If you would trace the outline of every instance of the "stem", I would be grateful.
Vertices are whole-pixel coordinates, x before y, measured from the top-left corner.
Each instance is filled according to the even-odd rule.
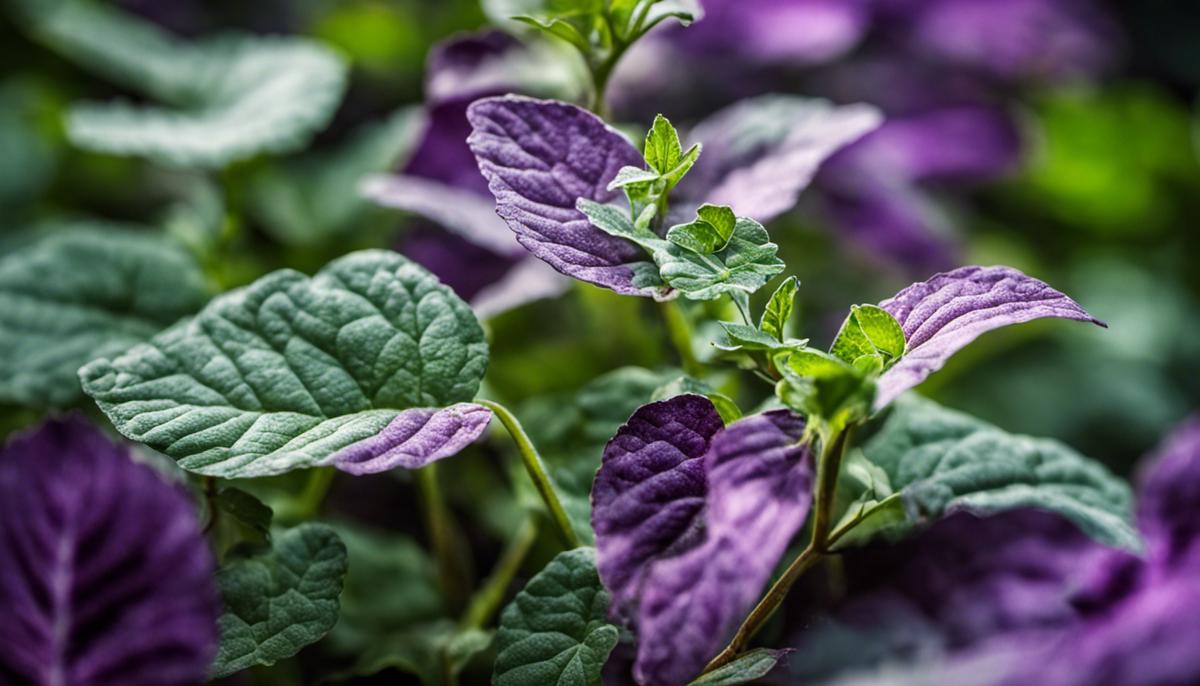
[[[461,566],[455,548],[451,517],[438,482],[437,463],[431,463],[415,472],[422,499],[426,528],[439,572],[439,583],[445,596],[453,602],[464,595],[463,590],[466,586]]]
[[[478,629],[486,625],[498,610],[512,581],[537,538],[537,525],[531,516],[523,521],[515,536],[511,539],[489,576],[481,587],[472,598],[460,623],[460,629]]]
[[[579,547],[579,541],[551,481],[541,457],[516,417],[505,407],[494,401],[476,398],[475,402],[491,409],[499,419],[517,447],[530,478],[546,506],[564,541],[569,548]]]
[[[216,478],[211,476],[203,476],[203,491],[206,505],[208,512],[208,520],[203,529],[203,534],[207,534],[215,530],[219,520],[219,509],[216,502],[218,493]]]
[[[844,430],[825,446],[819,461],[814,506],[814,519],[812,540],[792,562],[745,619],[728,645],[704,668],[706,673],[727,664],[743,651],[753,637],[765,624],[779,607],[795,582],[825,554],[836,539],[830,536],[829,530],[838,473],[850,431]],[[838,535],[842,534],[845,530],[839,530]]]
[[[690,324],[685,313],[677,300],[669,300],[660,303],[660,307],[670,340],[678,352],[684,371],[691,376],[699,377],[703,375],[703,367],[696,357],[692,343],[692,333]]]
[[[318,515],[335,475],[335,469],[331,467],[317,467],[311,469],[305,487],[297,497],[295,502],[289,513],[294,519],[310,519]]]

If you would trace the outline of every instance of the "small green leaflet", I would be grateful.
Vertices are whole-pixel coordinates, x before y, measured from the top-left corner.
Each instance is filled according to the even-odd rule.
[[[147,228],[92,221],[49,229],[45,236],[0,258],[0,401],[38,407],[62,407],[82,397],[77,370],[96,356],[117,354],[200,309],[211,295],[201,269],[182,247]]]
[[[859,305],[851,308],[851,312],[840,329],[830,349],[830,353],[864,371],[881,371],[904,354],[906,343],[905,335],[899,324],[890,313],[874,305]]]
[[[531,684],[556,684],[560,686],[599,686],[602,666],[619,639],[619,628],[607,622],[609,595],[601,584],[595,566],[595,551],[591,548],[578,548],[560,554],[538,573],[503,611],[496,637],[497,656],[493,676],[493,686],[527,686]]]
[[[274,538],[273,549],[264,555],[232,562],[218,571],[217,582],[225,609],[219,621],[220,647],[210,675],[220,678],[255,665],[269,665],[296,654],[300,649],[320,639],[333,627],[338,617],[339,597],[347,567],[346,548],[329,526],[309,523],[283,532]]]
[[[647,228],[637,226],[630,219],[626,211],[614,205],[600,203],[584,198],[579,198],[576,205],[578,210],[587,216],[592,225],[613,236],[628,240],[651,252],[666,249],[668,243]]]
[[[683,151],[678,134],[672,124],[663,116],[659,114],[655,118],[645,140],[644,149],[644,157],[648,166],[659,174],[664,175],[675,169],[679,164],[683,155]]]
[[[755,327],[729,322],[718,322],[729,340],[725,343],[719,343],[717,347],[726,351],[764,351],[774,353],[789,351],[796,351],[804,348],[808,339],[793,339],[779,340],[767,333]]]
[[[697,218],[690,223],[677,225],[670,228],[666,236],[667,240],[679,246],[700,254],[710,254],[724,249],[732,238],[737,219],[730,207],[707,204],[703,204],[697,211]]]
[[[405,410],[420,408],[458,408],[475,396],[489,359],[482,329],[467,304],[418,265],[391,251],[364,251],[336,259],[311,278],[292,270],[275,271],[245,288],[216,297],[199,314],[112,359],[97,359],[79,372],[85,388],[122,434],[162,451],[190,471],[226,478],[264,476],[331,462],[342,451],[375,437]]]
[[[710,255],[700,254],[671,243],[664,249],[656,251],[654,257],[664,281],[690,299],[711,300],[738,291],[753,293],[767,283],[770,279],[784,270],[785,264],[777,256],[778,246],[770,241],[765,227],[750,218],[738,218],[732,237],[724,249]]]
[[[320,44],[306,39],[233,35],[189,43],[166,34],[153,25],[91,0],[63,0],[50,9],[32,12],[30,31],[40,40],[77,63],[161,103],[164,107],[135,105],[128,102],[76,105],[67,116],[68,137],[78,146],[104,153],[140,156],[171,165],[215,168],[265,152],[280,153],[302,148],[328,122],[342,97],[349,69],[344,60]]]
[[[784,280],[772,295],[765,308],[759,323],[759,329],[764,333],[774,337],[778,341],[782,343],[785,339],[785,329],[792,315],[795,299],[799,286],[799,281],[794,275]]]
[[[898,401],[880,431],[864,447],[866,457],[885,471],[890,487],[902,496],[909,529],[958,509],[984,514],[1020,507],[1032,507],[1054,511],[1073,521],[1086,533],[1105,544],[1130,549],[1140,547],[1138,535],[1130,523],[1131,494],[1127,484],[1100,465],[1056,441],[1009,434],[979,420],[910,394]]]
[[[735,686],[752,682],[765,676],[774,669],[791,650],[775,650],[759,648],[744,653],[731,662],[692,681],[688,686]]]
[[[805,348],[776,356],[776,367],[784,377],[776,386],[777,397],[787,406],[814,419],[820,419],[834,428],[843,427],[856,420],[867,417],[876,390],[873,381],[858,369],[829,354],[813,349]]]

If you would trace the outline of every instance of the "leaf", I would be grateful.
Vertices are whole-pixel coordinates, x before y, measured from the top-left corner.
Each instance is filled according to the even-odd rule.
[[[745,653],[733,661],[690,682],[689,686],[735,686],[752,682],[769,674],[791,651],[787,650],[774,650],[759,648]]]
[[[264,555],[236,561],[220,569],[216,579],[226,609],[220,619],[220,648],[211,673],[212,678],[220,678],[255,665],[272,665],[279,660],[293,656],[302,648],[322,638],[336,623],[347,562],[346,549],[332,528],[321,524],[307,523],[285,531],[274,537],[273,549]]]
[[[513,238],[512,234],[495,213],[494,202],[472,190],[458,188],[433,180],[404,175],[380,175],[367,178],[361,187],[361,194],[382,206],[406,211],[434,221],[472,243],[502,255],[524,255],[524,250]]]
[[[38,15],[31,30],[43,42],[80,64],[162,103],[165,107],[145,106],[122,102],[77,105],[68,113],[67,134],[76,145],[99,152],[146,157],[163,164],[216,168],[262,153],[281,153],[304,147],[314,133],[326,125],[341,99],[349,70],[342,59],[318,43],[306,39],[233,35],[189,43],[172,37],[148,23],[89,0],[67,0]]]
[[[703,18],[704,12],[702,7],[698,0],[643,0],[643,4],[649,4],[649,8],[640,33],[644,34],[662,22],[669,19],[675,19],[684,27]]]
[[[737,219],[729,207],[704,204],[697,211],[697,219],[687,224],[682,224],[671,227],[666,236],[667,240],[679,246],[700,254],[710,254],[724,249],[732,238]]]
[[[191,498],[183,488],[166,482],[150,467],[133,461],[127,448],[112,444],[105,435],[78,416],[51,420],[28,432],[17,434],[0,450],[0,608],[0,680],[7,684],[48,684],[114,686],[202,683],[216,648],[218,604],[212,577],[214,561],[196,518]]]
[[[887,311],[872,305],[852,306],[851,312],[840,329],[830,349],[831,354],[852,365],[858,365],[860,359],[865,357],[878,359],[881,369],[902,356],[906,347],[905,335],[899,324]]]
[[[718,413],[726,424],[732,423],[742,417],[742,412],[733,399],[726,395],[717,391],[707,382],[684,375],[676,378],[656,389],[649,399],[653,402],[669,399],[679,395],[689,394],[702,395],[709,399],[713,404]]]
[[[41,407],[70,405],[83,395],[76,372],[94,356],[114,354],[148,338],[179,319],[200,309],[211,295],[202,272],[191,257],[175,243],[134,226],[90,222],[68,225],[0,258],[0,401]]]
[[[619,630],[606,619],[610,597],[600,584],[595,565],[595,551],[590,548],[579,548],[561,553],[530,581],[503,612],[496,638],[497,654],[493,676],[494,686],[523,686],[527,684],[559,684],[563,686],[599,686],[601,670],[609,654],[618,642]]]
[[[883,118],[876,108],[866,105],[836,106],[824,100],[782,95],[767,95],[741,101],[710,116],[693,129],[690,138],[704,143],[706,162],[687,177],[678,190],[692,202],[729,205],[739,217],[746,216],[765,223],[794,207],[801,191],[808,186],[821,163],[838,150],[879,126]]]
[[[786,359],[776,359],[776,367],[784,377],[777,387],[777,396],[789,407],[804,414],[819,418],[832,427],[846,426],[853,422],[867,417],[875,392],[875,386],[868,373],[833,356],[813,349],[805,348],[787,354]]]
[[[648,250],[652,251],[665,248],[666,242],[648,229],[640,229],[630,219],[626,211],[614,205],[597,203],[581,197],[577,204],[578,209],[586,216],[593,226],[603,231],[609,235],[630,241]]]
[[[726,335],[727,341],[716,344],[719,349],[730,352],[741,351],[751,352],[762,351],[774,353],[803,350],[808,339],[786,339],[781,341],[755,327],[729,322],[718,322]]]
[[[477,438],[487,426],[490,411],[467,402],[474,397],[487,364],[488,352],[483,332],[467,305],[427,272],[396,253],[368,250],[336,259],[311,278],[290,270],[276,271],[245,288],[217,297],[197,315],[112,359],[97,359],[79,372],[86,390],[122,433],[167,454],[189,471],[228,478],[275,475],[292,469],[331,464],[356,474],[401,467],[412,469],[456,453]]]
[[[793,312],[795,299],[799,286],[799,280],[793,275],[784,280],[772,295],[765,308],[760,320],[759,329],[782,343],[785,339],[785,331]]]
[[[1057,317],[1107,325],[1093,317],[1071,299],[1042,282],[1009,267],[991,267],[969,266],[936,275],[925,282],[915,283],[879,305],[899,322],[907,340],[907,351],[902,359],[880,377],[875,409],[879,409],[941,368],[953,354],[987,331],[1044,317]]]
[[[909,529],[961,509],[982,515],[1019,507],[1031,507],[1053,511],[1071,520],[1090,536],[1108,545],[1137,550],[1138,536],[1129,523],[1131,498],[1128,486],[1098,463],[1055,441],[1008,434],[981,421],[916,397],[907,397],[898,402],[880,431],[864,447],[867,458],[885,470],[892,488],[903,496]]]
[[[518,21],[542,30],[551,35],[566,41],[576,47],[585,55],[590,53],[591,49],[590,43],[575,25],[565,19],[559,18],[543,18],[527,15],[518,15],[511,18]]]
[[[744,292],[753,293],[786,267],[776,255],[778,246],[770,241],[766,230],[755,221],[739,217],[732,238],[724,249],[712,255],[702,255],[673,244],[655,252],[654,258],[660,269],[662,279],[689,298],[697,300],[712,300],[728,293]]]
[[[673,171],[680,163],[683,151],[678,135],[674,127],[666,118],[659,114],[655,118],[646,136],[644,147],[644,156],[646,164],[661,175],[665,175]]]
[[[620,169],[615,177],[608,184],[607,189],[611,191],[625,188],[632,185],[648,184],[658,180],[661,176],[658,172],[634,166],[627,166]]]
[[[467,111],[473,130],[468,142],[497,202],[497,211],[529,251],[566,275],[625,294],[649,296],[657,292],[654,284],[635,284],[635,279],[648,262],[637,247],[594,228],[576,206],[579,198],[607,204],[618,196],[606,186],[623,166],[641,166],[641,155],[628,141],[594,115],[570,104],[513,96],[477,100]]]
[[[239,522],[250,528],[265,538],[269,536],[271,523],[274,514],[271,508],[246,491],[232,487],[226,487],[219,491],[216,498],[216,506]]]

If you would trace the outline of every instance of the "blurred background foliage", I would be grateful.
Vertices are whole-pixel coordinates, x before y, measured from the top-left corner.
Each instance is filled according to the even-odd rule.
[[[853,10],[839,20],[793,26],[797,41],[772,54],[763,41],[738,36],[756,1],[707,0],[708,21],[656,35],[630,53],[615,75],[610,100],[617,121],[639,132],[659,110],[685,126],[742,97],[775,91],[877,103],[896,124],[891,133],[833,160],[795,211],[768,226],[801,287],[796,331],[827,343],[850,304],[880,301],[908,283],[955,263],[1009,264],[1063,289],[1110,326],[1104,333],[1050,321],[988,334],[922,387],[921,392],[1015,432],[1058,438],[1124,473],[1170,426],[1200,404],[1200,124],[1197,112],[1200,64],[1200,4],[1168,0],[1060,4],[1082,10],[1057,24],[1028,24],[1043,32],[1006,38],[1063,47],[1066,53],[1036,52],[1033,63],[950,45],[910,18],[935,1],[883,0],[841,3]],[[206,167],[86,149],[68,135],[68,115],[79,101],[158,97],[100,77],[32,30],[39,2],[11,1],[0,24],[0,261],[75,218],[130,222],[173,237],[191,251],[215,289],[233,288],[282,266],[311,272],[334,257],[359,247],[411,247],[412,237],[444,231],[431,223],[369,204],[357,194],[362,176],[403,167],[421,136],[421,114],[439,106],[428,92],[427,57],[442,40],[487,26],[487,15],[476,0],[119,0],[112,5],[186,39],[233,31],[305,36],[332,50],[350,64],[340,105],[308,138]],[[493,352],[485,391],[519,408],[565,482],[582,481],[581,498],[605,437],[679,365],[654,303],[574,283],[561,295],[513,308],[486,321]],[[494,486],[508,477],[487,443],[455,465],[451,507],[467,513],[468,576],[484,568],[522,517]],[[330,508],[346,515],[407,532],[418,508],[395,502],[402,476],[335,481]],[[572,53],[542,44],[543,78],[560,81],[578,73]],[[6,431],[35,422],[46,409],[9,404],[0,408],[0,426]],[[751,409],[764,399],[759,388],[739,388],[733,374],[707,380]],[[278,506],[274,492],[301,493],[306,485],[282,478],[249,486]],[[487,271],[495,258],[455,247],[466,271]],[[418,564],[402,554],[397,561],[378,556],[375,574]],[[700,328],[694,345],[701,358],[712,358],[712,331]],[[291,683],[300,667],[285,664],[268,682]],[[576,98],[582,87],[559,84],[540,92]],[[1032,3],[995,1],[998,17]],[[627,370],[595,380],[624,366],[655,369],[653,378]],[[529,46],[545,40],[509,26]]]

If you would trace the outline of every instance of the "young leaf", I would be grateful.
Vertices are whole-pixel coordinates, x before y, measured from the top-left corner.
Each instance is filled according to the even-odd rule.
[[[592,521],[598,553],[599,573],[611,595],[614,618],[630,619],[645,576],[656,560],[699,543],[702,512],[707,491],[703,459],[712,437],[725,427],[711,401],[700,395],[683,395],[641,406],[616,433],[606,447],[592,489]]]
[[[79,371],[85,389],[122,433],[165,453],[189,471],[230,478],[277,474],[298,468],[331,464],[356,474],[400,467],[412,469],[451,455],[472,442],[486,428],[491,412],[467,402],[474,397],[487,364],[488,352],[482,330],[467,305],[423,269],[391,251],[363,251],[337,259],[311,278],[287,269],[269,274],[250,286],[216,298],[197,315],[112,359],[98,359]]]
[[[755,327],[728,322],[718,322],[728,338],[728,342],[716,345],[720,349],[728,351],[766,351],[774,353],[802,349],[808,341],[799,339],[789,339],[781,341],[769,334]]]
[[[276,661],[295,655],[299,650],[323,637],[337,622],[340,595],[347,568],[346,548],[332,529],[323,524],[307,523],[275,535],[272,551],[260,556],[236,561],[222,568],[216,576],[225,609],[220,619],[220,648],[211,673],[212,678],[220,678],[255,665],[273,665]]]
[[[681,160],[683,152],[678,134],[673,126],[666,118],[659,114],[655,118],[645,140],[644,149],[644,156],[646,164],[660,175],[665,175],[675,170]]]
[[[0,608],[0,680],[7,684],[93,684],[97,686],[142,686],[203,683],[216,648],[219,605],[212,577],[215,562],[195,516],[192,499],[183,488],[166,482],[150,467],[132,461],[128,449],[112,444],[104,434],[78,417],[51,420],[33,431],[15,435],[0,452]]]
[[[813,466],[809,446],[800,442],[805,430],[805,420],[787,411],[774,411],[740,420],[714,436],[704,459],[709,489],[705,511],[703,542],[678,555],[655,562],[646,576],[636,624],[639,641],[634,673],[641,684],[683,684],[698,675],[708,661],[714,657],[759,597],[790,541],[806,520],[812,497]]]
[[[579,197],[606,204],[618,196],[606,186],[623,166],[640,166],[643,158],[627,140],[594,115],[570,104],[513,96],[476,100],[467,111],[473,130],[468,142],[497,202],[497,213],[506,221],[524,247],[562,273],[624,294],[653,296],[656,286],[633,283],[647,262],[641,250],[592,226],[576,207]]]
[[[688,686],[736,686],[753,682],[764,677],[777,667],[792,650],[774,650],[759,648],[747,652],[731,662],[692,681]]]
[[[1054,441],[1007,434],[981,421],[913,396],[898,402],[881,430],[864,447],[865,456],[886,472],[892,488],[903,496],[909,528],[961,509],[983,515],[1019,507],[1034,507],[1059,513],[1077,524],[1085,533],[1108,545],[1132,549],[1139,548],[1138,536],[1129,523],[1131,498],[1128,486],[1101,465]]]
[[[661,175],[657,172],[652,170],[647,170],[640,167],[629,166],[621,168],[611,182],[608,184],[607,189],[611,191],[626,188],[632,185],[647,185],[659,179]]]
[[[785,338],[785,330],[793,312],[795,297],[799,287],[799,280],[793,276],[784,280],[772,295],[765,308],[759,323],[759,329],[764,333],[774,337],[778,341],[782,343]]]
[[[580,197],[576,207],[586,216],[593,226],[612,236],[628,240],[650,251],[665,248],[665,242],[647,228],[639,228],[629,217],[625,211],[613,205],[597,203]]]
[[[654,256],[663,280],[690,299],[711,300],[738,291],[753,293],[786,267],[776,255],[778,246],[770,241],[766,230],[754,220],[738,218],[732,238],[724,249],[711,255],[703,255],[673,244],[655,252]]]
[[[0,401],[36,406],[64,406],[82,397],[77,370],[97,355],[113,355],[146,339],[180,319],[199,310],[211,295],[199,266],[180,246],[151,232],[119,225],[92,222],[64,227],[0,259]]]
[[[564,686],[599,686],[601,670],[609,654],[618,642],[619,629],[607,621],[609,598],[597,575],[594,549],[578,548],[558,554],[540,573],[533,577],[502,614],[496,637],[497,654],[493,676],[494,686],[524,686],[528,684],[558,684]]]
[[[687,224],[676,225],[670,228],[666,236],[667,240],[679,246],[700,254],[709,254],[725,249],[733,235],[737,219],[729,207],[705,204],[697,210],[697,219]]]
[[[879,305],[900,323],[907,342],[907,350],[903,358],[881,376],[874,408],[878,410],[943,366],[951,356],[983,333],[1001,327],[1045,317],[1056,317],[1107,325],[1093,317],[1071,299],[1042,282],[1009,267],[990,267],[968,266],[937,275],[926,281],[913,284]]]
[[[831,424],[840,426],[867,416],[876,388],[864,370],[848,364],[836,357],[816,350],[806,348],[776,357],[776,367],[785,377],[777,386],[777,396],[788,406],[799,412],[822,419]]]
[[[831,354],[848,363],[859,367],[861,371],[869,372],[875,367],[863,368],[860,360],[866,359],[879,364],[879,371],[903,355],[905,348],[905,336],[899,325],[887,311],[872,305],[852,306],[851,312],[841,327],[830,349]]]

